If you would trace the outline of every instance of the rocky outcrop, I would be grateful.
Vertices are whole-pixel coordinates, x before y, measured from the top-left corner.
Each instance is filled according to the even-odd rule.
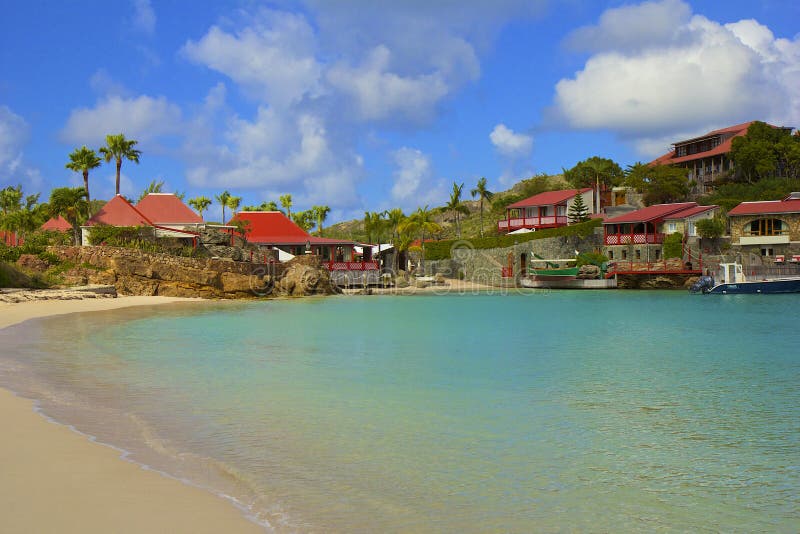
[[[331,282],[328,271],[321,264],[318,256],[299,256],[286,264],[238,262],[228,260],[188,258],[156,253],[148,253],[133,249],[96,246],[92,247],[49,247],[48,251],[63,260],[73,263],[77,266],[65,272],[61,276],[66,285],[81,284],[106,284],[114,286],[121,295],[163,296],[235,299],[258,298],[272,296],[289,296],[328,295],[338,292]]]
[[[49,300],[76,300],[106,298],[117,298],[117,292],[115,286],[101,285],[92,285],[65,289],[20,290],[0,290],[0,302],[5,303],[14,303]]]
[[[600,267],[591,264],[587,264],[580,267],[577,274],[576,279],[587,279],[592,280],[601,278],[601,271]]]
[[[684,288],[687,280],[691,278],[689,275],[665,274],[658,274],[654,273],[651,275],[618,275],[618,288],[625,289],[675,289]]]
[[[157,253],[148,253],[133,249],[97,246],[93,247],[49,247],[48,251],[79,266],[64,273],[65,281],[76,283],[111,283],[121,295],[168,296],[214,298],[255,298],[269,295],[261,289],[275,285],[271,282],[283,273],[283,266],[279,264],[261,264],[223,260],[187,258]]]
[[[329,272],[322,266],[318,257],[310,255],[296,257],[286,264],[286,268],[282,275],[277,280],[275,286],[276,293],[283,296],[327,295],[337,293],[336,287],[331,282]]]

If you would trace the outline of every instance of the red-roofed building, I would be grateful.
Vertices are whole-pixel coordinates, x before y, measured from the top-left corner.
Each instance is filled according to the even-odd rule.
[[[568,225],[568,213],[577,196],[581,195],[590,215],[596,212],[593,192],[591,188],[584,188],[544,192],[506,206],[506,218],[498,222],[498,231],[503,232],[508,232],[524,228],[534,230],[559,227]]]
[[[744,251],[767,257],[797,254],[800,249],[800,204],[800,193],[794,193],[781,200],[769,201],[743,202],[728,212],[731,234],[731,244],[743,247]]]
[[[673,149],[669,152],[652,161],[649,165],[671,165],[683,167],[687,170],[687,180],[697,182],[699,192],[703,192],[711,186],[713,181],[725,173],[731,172],[734,166],[733,162],[729,157],[733,138],[745,135],[749,127],[754,121],[748,122],[712,131],[701,136],[672,143]],[[772,126],[790,132],[792,128]]]
[[[701,205],[697,205],[666,216],[661,226],[661,232],[666,235],[678,232],[689,238],[698,237],[696,224],[699,220],[712,218],[719,212],[719,206],[713,205],[705,206]]]
[[[204,223],[202,217],[189,208],[182,200],[172,193],[150,193],[140,200],[136,205],[136,209],[156,225],[168,227],[185,228],[196,228]]]
[[[664,235],[660,228],[665,219],[669,216],[697,206],[696,202],[678,203],[653,205],[618,216],[607,219],[603,222],[604,234],[604,242],[606,246],[659,244],[663,242]]]
[[[69,222],[60,215],[56,217],[53,217],[44,223],[40,228],[40,230],[45,231],[49,231],[68,232],[72,231],[72,227]]]
[[[642,262],[658,262],[662,260],[662,245],[666,235],[679,232],[684,235],[685,250],[687,265],[691,265],[693,256],[698,251],[692,252],[691,242],[696,244],[696,222],[700,219],[713,217],[718,210],[718,206],[700,206],[694,202],[675,203],[654,205],[603,220],[605,255],[611,260],[617,262],[621,261]],[[666,269],[665,264],[661,269]]]
[[[188,225],[195,224],[194,229],[184,229],[184,224],[167,224],[163,225],[153,221],[122,196],[118,194],[108,202],[82,226],[82,244],[89,245],[89,233],[92,226],[105,225],[120,227],[152,227],[155,237],[172,237],[192,239],[193,244],[198,233],[196,223],[185,223]],[[161,215],[156,209],[151,209],[151,214],[160,219],[168,219],[175,214],[167,210],[167,215]],[[153,202],[150,207],[154,208],[159,203]],[[166,206],[172,202],[164,202]],[[195,218],[200,218],[195,213]]]
[[[357,285],[363,283],[362,274],[367,271],[367,284],[377,284],[379,280],[379,263],[366,256],[360,261],[356,261],[355,243],[351,241],[313,236],[301,228],[280,211],[243,211],[235,214],[228,224],[232,226],[239,222],[246,223],[246,238],[248,242],[269,249],[279,249],[292,255],[301,255],[306,253],[318,255],[330,271],[333,282],[342,285]],[[368,246],[364,248],[365,252],[370,250]]]

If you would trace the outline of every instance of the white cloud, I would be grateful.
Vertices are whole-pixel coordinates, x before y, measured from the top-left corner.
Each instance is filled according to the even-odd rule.
[[[660,1],[648,1],[638,4],[609,9],[602,14],[597,25],[580,28],[571,33],[565,41],[570,47],[581,50],[589,50],[594,52],[613,50],[631,50],[676,44],[679,39],[690,37],[685,28],[691,17],[691,7],[681,0],[664,0]]]
[[[312,27],[302,15],[268,10],[262,10],[253,19],[250,25],[231,34],[214,25],[199,41],[187,41],[181,52],[189,59],[224,74],[240,85],[252,98],[275,105],[286,106],[297,102],[306,96],[318,93],[321,68],[314,55],[316,39]]]
[[[26,121],[6,106],[0,104],[0,185],[17,184],[23,184],[25,191],[29,193],[41,188],[44,181],[40,171],[36,168],[29,166],[25,160],[24,149],[29,137],[29,127]]]
[[[434,179],[433,170],[430,158],[418,149],[407,147],[403,147],[394,151],[391,155],[396,167],[393,176],[394,182],[391,192],[393,200],[404,208],[413,208],[425,205],[441,204],[446,197],[446,189],[443,180]]]
[[[129,138],[145,142],[164,135],[177,134],[182,131],[182,114],[180,108],[163,97],[151,97],[144,94],[134,98],[126,98],[112,95],[102,99],[92,108],[80,108],[72,111],[60,135],[65,142],[78,144],[97,145],[103,143],[107,134],[122,132]]]
[[[556,86],[555,105],[557,119],[574,129],[608,129],[625,138],[637,139],[637,145],[646,152],[652,152],[660,139],[681,132],[701,133],[709,129],[755,119],[783,124],[800,122],[800,40],[776,39],[768,28],[752,20],[723,25],[699,15],[692,16],[689,5],[677,0],[664,0],[610,10],[602,16],[597,26],[581,29],[571,37],[571,42],[596,52],[573,78],[559,80]],[[625,35],[625,28],[632,29],[632,35]],[[635,28],[648,28],[646,33]]]
[[[516,133],[502,123],[495,126],[489,137],[492,143],[498,151],[505,156],[512,158],[522,158],[530,155],[533,145],[533,140],[532,136],[518,133]]]
[[[7,106],[0,106],[0,178],[4,178],[16,173],[22,164],[23,154],[23,147],[27,140],[29,133],[29,129],[25,120],[11,111]]]
[[[148,34],[153,34],[155,30],[156,20],[156,16],[151,4],[150,0],[133,0],[134,13],[133,18],[133,27],[142,32]]]
[[[450,91],[440,71],[422,75],[404,77],[389,71],[391,51],[382,45],[373,49],[361,66],[353,67],[342,64],[332,67],[328,73],[327,78],[330,84],[353,101],[357,116],[360,120],[381,120],[400,117],[416,121],[424,121],[432,117],[434,107]]]
[[[258,110],[256,118],[251,121],[237,117],[228,120],[220,142],[215,142],[208,136],[195,137],[197,144],[185,146],[185,157],[190,165],[186,175],[190,184],[197,186],[219,186],[248,189],[278,189],[296,194],[301,203],[320,203],[348,207],[357,202],[356,183],[363,175],[362,160],[345,146],[340,146],[328,131],[322,118],[308,113],[293,115],[262,106]]]

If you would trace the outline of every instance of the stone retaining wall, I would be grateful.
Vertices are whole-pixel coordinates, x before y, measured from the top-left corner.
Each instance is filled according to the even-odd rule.
[[[561,259],[574,258],[576,249],[580,253],[601,251],[603,246],[602,228],[599,231],[585,238],[577,236],[565,236],[525,241],[511,247],[484,249],[459,248],[452,251],[450,259],[424,262],[424,274],[430,276],[440,273],[449,278],[463,278],[473,282],[499,286],[505,286],[517,280],[521,272],[523,254],[526,265],[535,254],[546,259]],[[508,266],[510,261],[513,275],[509,278],[502,277],[503,268]]]

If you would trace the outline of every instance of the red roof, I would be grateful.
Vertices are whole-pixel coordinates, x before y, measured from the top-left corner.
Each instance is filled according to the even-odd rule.
[[[800,212],[800,199],[791,199],[787,200],[765,201],[748,202],[744,202],[738,205],[728,212],[728,215],[747,215],[766,214],[795,213]]]
[[[203,223],[203,218],[193,211],[174,194],[170,193],[152,193],[147,195],[137,203],[136,208],[140,213],[156,224],[194,224]]]
[[[745,135],[749,127],[754,121],[748,122],[712,131],[704,135],[695,138],[679,141],[673,144],[673,146],[681,145],[701,140],[710,137],[723,134],[733,134],[715,147],[709,150],[675,158],[675,149],[659,157],[651,162],[650,165],[663,165],[683,163],[721,154],[726,154],[730,152],[733,138]]]
[[[718,205],[712,205],[708,206],[696,206],[688,208],[672,214],[664,218],[664,220],[684,219],[698,215],[718,208]]]
[[[247,240],[252,243],[268,245],[303,245],[309,242],[313,245],[319,245],[328,244],[332,245],[341,244],[354,244],[350,241],[324,238],[312,236],[306,232],[281,212],[273,211],[243,211],[235,214],[228,224],[231,225],[237,221],[250,221],[247,233]]]
[[[591,188],[585,188],[583,189],[574,189],[554,191],[544,192],[530,197],[507,206],[506,208],[516,208],[557,205],[564,202],[574,197],[580,193],[584,193],[591,190]]]
[[[649,222],[654,220],[663,219],[667,216],[698,206],[695,202],[680,203],[662,204],[654,205],[617,216],[603,221],[603,224],[611,224]]]
[[[72,230],[72,227],[69,222],[64,219],[61,215],[57,216],[58,217],[53,217],[44,223],[40,228],[41,230],[46,231],[54,231],[67,232]]]
[[[153,226],[152,222],[140,212],[121,195],[117,195],[103,206],[98,212],[87,221],[86,225],[91,226],[97,224],[105,224],[113,226]]]

